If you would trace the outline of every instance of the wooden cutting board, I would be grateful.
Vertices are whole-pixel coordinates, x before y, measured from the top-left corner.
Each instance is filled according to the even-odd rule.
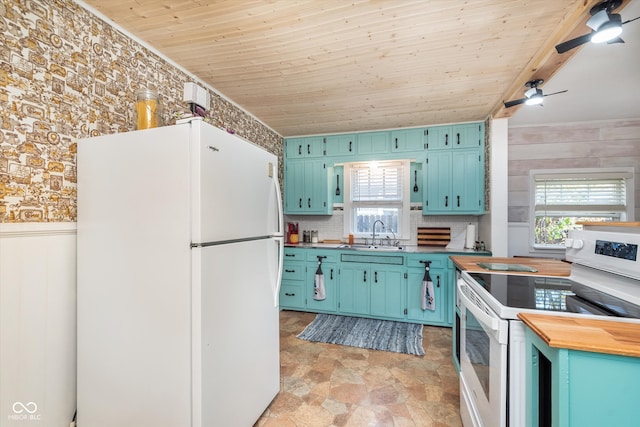
[[[417,246],[447,246],[451,239],[450,227],[418,227],[417,240]]]

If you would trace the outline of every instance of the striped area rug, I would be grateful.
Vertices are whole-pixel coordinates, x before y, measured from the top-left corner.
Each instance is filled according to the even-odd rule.
[[[318,314],[314,320],[297,337],[303,340],[344,345],[355,347],[416,355],[425,355],[422,343],[422,324],[409,323],[326,314]]]

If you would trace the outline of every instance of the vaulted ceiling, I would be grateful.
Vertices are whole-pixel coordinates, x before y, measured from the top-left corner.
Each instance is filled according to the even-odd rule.
[[[505,109],[502,101],[523,97],[525,83],[533,78],[549,80],[579,49],[558,55],[553,47],[560,42],[588,32],[584,24],[596,0],[472,0],[462,1],[440,0],[208,0],[84,0],[86,4],[204,81],[216,90],[284,136],[319,134],[483,120],[489,117],[510,117],[519,107]],[[630,1],[624,0],[620,10]]]

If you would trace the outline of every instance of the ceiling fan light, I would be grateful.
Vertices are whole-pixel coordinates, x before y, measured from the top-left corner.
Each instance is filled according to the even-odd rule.
[[[543,101],[543,96],[541,95],[534,95],[526,100],[525,103],[527,105],[538,105],[542,103]]]
[[[619,36],[622,32],[622,28],[620,23],[611,21],[604,24],[593,34],[591,38],[591,42],[596,43],[600,43],[607,42],[614,39]]]

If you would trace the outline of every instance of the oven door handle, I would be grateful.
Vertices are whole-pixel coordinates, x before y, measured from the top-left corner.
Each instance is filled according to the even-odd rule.
[[[487,307],[484,308],[491,313],[486,312],[467,297],[463,291],[462,287],[462,283],[465,283],[466,287],[470,289],[463,279],[459,279],[457,285],[457,290],[458,296],[462,301],[462,305],[466,308],[475,316],[478,321],[489,329],[501,345],[507,344],[507,322],[501,319],[493,313],[491,309]],[[480,300],[479,296],[475,296]]]

